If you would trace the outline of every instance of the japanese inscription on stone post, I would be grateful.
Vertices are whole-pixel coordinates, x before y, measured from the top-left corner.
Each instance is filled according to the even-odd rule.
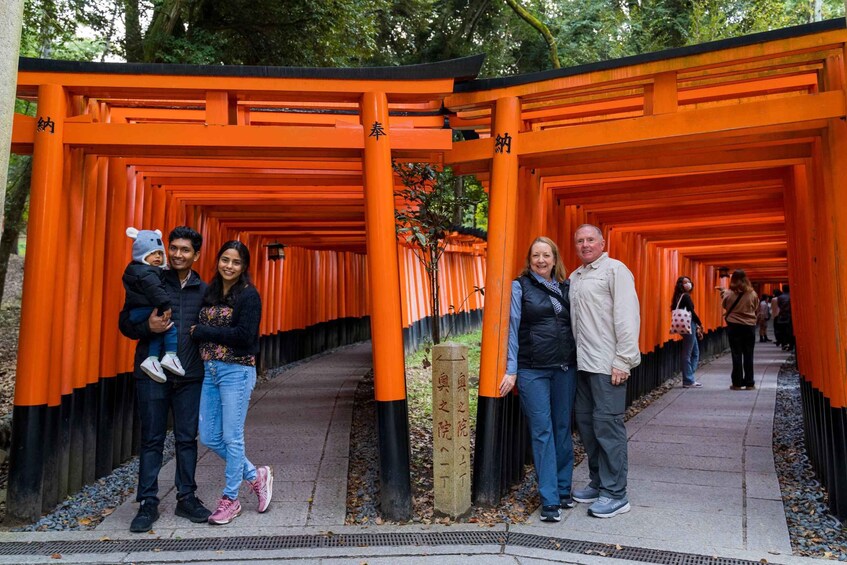
[[[465,515],[471,508],[471,485],[469,407],[467,346],[455,343],[442,343],[432,348],[433,393],[433,437],[434,507],[437,514],[459,517]]]

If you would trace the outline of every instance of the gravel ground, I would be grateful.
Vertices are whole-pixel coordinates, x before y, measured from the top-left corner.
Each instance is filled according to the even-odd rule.
[[[11,529],[11,531],[69,531],[92,530],[107,516],[134,494],[138,475],[138,460],[135,456],[130,461],[114,470],[111,474],[86,486],[79,492],[63,501],[51,512],[32,524]],[[174,453],[174,440],[173,435],[170,431],[166,438],[163,465],[171,460]]]
[[[805,450],[805,442],[802,421],[802,409],[799,377],[793,356],[781,369],[779,374],[774,426],[773,450],[793,552],[798,555],[847,561],[847,528],[828,513],[827,494],[816,479]]]
[[[0,307],[0,418],[11,414],[13,403],[14,384],[17,356],[18,330],[20,318],[20,307],[23,279],[23,258],[15,254],[10,257],[2,303]]]

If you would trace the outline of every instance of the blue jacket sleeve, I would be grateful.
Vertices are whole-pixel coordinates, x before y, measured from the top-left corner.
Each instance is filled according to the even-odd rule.
[[[131,322],[129,314],[129,309],[125,306],[120,313],[118,323],[120,332],[126,337],[133,340],[139,340],[148,339],[155,334],[150,330],[146,319],[136,323]]]
[[[521,318],[522,291],[519,281],[513,280],[511,290],[511,299],[509,325],[509,332],[507,352],[507,361],[506,374],[512,375],[517,373],[518,339],[518,334]]]

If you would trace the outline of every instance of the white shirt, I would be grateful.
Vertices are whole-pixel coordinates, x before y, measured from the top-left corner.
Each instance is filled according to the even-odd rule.
[[[639,348],[640,316],[639,304],[632,274],[622,262],[609,258],[605,252],[591,264],[581,266],[570,274],[570,289],[571,319],[577,350],[577,370],[610,375],[613,367],[630,374],[631,369],[641,364],[641,356]]]

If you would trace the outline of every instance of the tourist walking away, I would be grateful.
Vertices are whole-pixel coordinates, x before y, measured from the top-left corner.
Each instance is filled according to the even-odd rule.
[[[216,272],[208,287],[197,325],[191,328],[192,338],[199,343],[205,371],[200,404],[200,421],[199,430],[201,442],[225,461],[225,485],[218,506],[208,519],[211,524],[227,524],[240,515],[242,509],[238,496],[242,481],[247,481],[250,488],[258,497],[258,512],[266,512],[272,498],[273,472],[269,466],[255,467],[245,455],[244,426],[251,394],[256,384],[256,355],[259,350],[259,326],[261,318],[261,299],[249,275],[250,253],[246,246],[238,241],[229,241],[223,244],[216,257]]]
[[[517,384],[522,408],[529,425],[541,504],[541,520],[551,522],[561,521],[561,508],[573,508],[575,504],[571,495],[574,456],[571,424],[576,382],[576,348],[570,321],[569,285],[557,245],[547,237],[537,237],[528,250],[525,266],[520,276],[512,282],[507,368],[500,385],[500,395],[505,395]]]
[[[778,314],[774,322],[775,330],[778,326],[781,337],[781,346],[784,351],[793,351],[795,347],[795,337],[793,329],[792,312],[790,297],[790,289],[788,284],[783,284],[781,293],[777,299],[778,309]]]
[[[574,237],[576,252],[583,264],[570,275],[571,320],[577,347],[577,387],[574,411],[577,425],[588,459],[590,482],[585,488],[573,490],[572,496],[577,502],[592,503],[587,513],[598,518],[608,518],[631,510],[627,495],[627,436],[624,421],[626,402],[626,385],[632,370],[642,361],[639,348],[640,314],[633,275],[623,263],[608,256],[601,229],[586,223],[577,229]]]
[[[759,300],[743,270],[739,269],[733,272],[728,290],[720,288],[722,295],[722,307],[724,308],[732,360],[731,390],[755,390],[753,355],[755,343],[756,323],[756,318],[759,305]]]
[[[169,319],[153,308],[146,320],[132,322],[131,307],[125,305],[119,316],[119,329],[128,338],[139,340],[135,352],[134,372],[137,409],[140,425],[138,486],[136,490],[136,499],[141,505],[130,526],[131,532],[148,532],[159,517],[158,478],[162,465],[169,411],[172,416],[175,445],[175,483],[177,494],[176,515],[198,523],[207,522],[210,512],[195,495],[197,487],[195,480],[199,405],[204,371],[198,348],[190,337],[189,328],[196,323],[206,289],[206,285],[192,268],[198,258],[202,243],[201,234],[186,226],[180,226],[171,231],[168,238],[167,256],[170,269],[163,272],[164,286],[170,300],[171,314]],[[184,369],[184,375],[176,375],[163,382],[147,378],[140,365],[149,357],[150,343],[172,327],[178,328],[176,351]]]
[[[132,226],[126,229],[127,236],[134,240],[132,248],[132,260],[125,269],[122,279],[125,291],[125,307],[129,309],[130,322],[137,323],[146,321],[155,307],[160,316],[170,321],[172,315],[171,300],[165,285],[165,251],[160,230],[138,230]],[[178,332],[176,323],[172,325],[162,334],[152,336],[148,342],[148,356],[140,365],[141,370],[154,380],[161,383],[167,380],[163,367],[169,371],[183,377],[185,372],[177,355]],[[159,360],[164,347],[165,355]]]
[[[681,362],[683,381],[682,388],[701,388],[702,384],[694,376],[699,364],[699,347],[698,340],[702,340],[703,334],[702,323],[695,311],[693,300],[690,293],[693,289],[693,283],[689,277],[682,276],[677,279],[671,303],[671,310],[679,309],[686,310],[691,313],[691,324],[690,333],[682,335]]]
[[[770,296],[766,294],[763,294],[760,301],[757,313],[757,323],[759,330],[759,342],[770,342],[767,332],[767,324],[771,317]]]
[[[779,297],[783,292],[778,288],[774,290],[774,294],[771,300],[771,315],[773,320],[774,340],[776,347],[782,347],[784,343],[781,333],[782,329],[777,322],[777,318],[779,314]]]

